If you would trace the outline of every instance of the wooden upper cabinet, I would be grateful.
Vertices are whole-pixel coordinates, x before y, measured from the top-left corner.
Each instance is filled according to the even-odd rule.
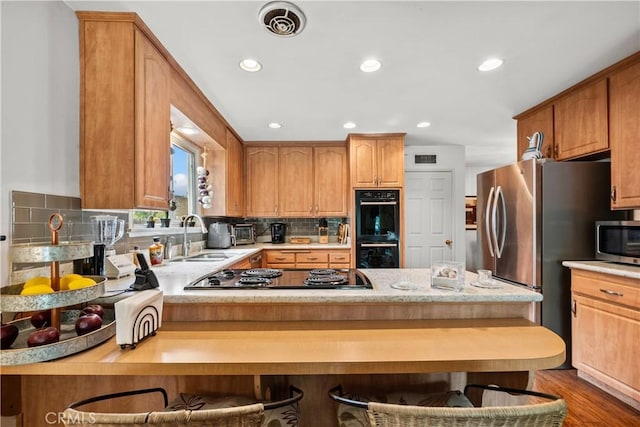
[[[170,66],[163,56],[140,30],[132,20],[111,20],[100,13],[78,12],[80,31],[80,181],[82,207],[86,209],[130,209],[134,208],[167,209],[169,198],[170,122],[170,103],[169,98]]]
[[[404,137],[390,137],[377,140],[377,150],[376,154],[377,158],[378,180],[378,187],[404,187]]]
[[[593,83],[571,92],[560,98],[554,103],[554,140],[555,148],[554,159],[559,160],[564,160],[602,152],[609,149],[608,128],[607,82],[604,77]]]
[[[351,137],[349,141],[351,180],[352,187],[377,187],[377,159],[376,154],[377,144],[377,140],[373,139]]]
[[[351,187],[404,187],[404,135],[396,134],[388,135],[349,135],[349,142],[351,181]]]
[[[250,217],[271,217],[278,216],[279,176],[279,170],[278,147],[248,146],[245,151],[246,177],[246,215]]]
[[[333,146],[329,147],[314,147],[314,207],[316,216],[324,216],[335,217],[346,216],[348,212],[348,159],[346,146]]]
[[[135,72],[136,78],[135,89],[136,95],[135,118],[136,127],[135,138],[136,165],[135,172],[136,178],[135,203],[136,207],[142,207],[167,209],[169,196],[170,156],[170,115],[169,92],[170,70],[168,63],[143,33],[135,29]]]
[[[534,111],[519,118],[517,122],[517,143],[518,145],[516,162],[521,159],[524,152],[529,146],[529,141],[527,138],[532,136],[536,132],[541,132],[543,135],[543,144],[541,150],[542,155],[547,158],[553,158],[554,137],[553,118],[553,105],[549,105],[541,109]]]
[[[609,124],[611,155],[611,183],[612,187],[611,200],[611,209],[619,209],[640,208],[640,60],[634,64],[611,75],[609,79]]]
[[[243,145],[231,131],[227,128],[226,133],[226,215],[231,216],[240,217],[244,216],[245,211],[244,192],[244,156]]]
[[[295,145],[282,144],[265,146],[248,146],[245,153],[247,179],[246,204],[248,217],[295,217],[346,216],[348,212],[348,196],[347,151],[345,145],[323,145],[319,144]]]
[[[278,212],[279,216],[294,217],[303,217],[310,216],[314,213],[313,186],[313,147],[280,147],[279,162],[279,207]]]

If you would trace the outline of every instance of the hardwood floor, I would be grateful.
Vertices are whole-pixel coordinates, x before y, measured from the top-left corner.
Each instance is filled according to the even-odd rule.
[[[568,370],[549,370],[536,372],[533,389],[563,397],[567,403],[568,413],[564,423],[564,427],[594,427],[598,426],[609,427],[640,427],[640,413],[628,405],[615,398],[577,376],[575,368]]]

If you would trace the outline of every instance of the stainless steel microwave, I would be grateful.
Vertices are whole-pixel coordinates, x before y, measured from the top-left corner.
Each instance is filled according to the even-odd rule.
[[[640,221],[596,221],[596,259],[623,263],[635,265],[640,265]]]
[[[255,244],[256,240],[255,232],[255,228],[254,224],[237,224],[234,226],[235,244],[238,245]]]

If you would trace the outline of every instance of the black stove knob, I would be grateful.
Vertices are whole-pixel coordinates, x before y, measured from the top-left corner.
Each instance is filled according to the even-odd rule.
[[[218,278],[214,277],[209,277],[208,280],[209,285],[220,285],[220,280]]]
[[[223,277],[227,279],[233,278],[235,275],[236,274],[232,271],[234,270],[226,269],[222,269],[218,274]]]

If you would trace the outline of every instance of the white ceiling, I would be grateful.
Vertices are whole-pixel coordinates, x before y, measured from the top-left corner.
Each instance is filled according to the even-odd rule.
[[[282,38],[268,33],[258,22],[259,9],[268,1],[66,1],[73,10],[136,11],[147,25],[242,138],[247,141],[275,141],[344,140],[347,132],[405,132],[408,145],[460,144],[466,146],[466,165],[473,166],[506,164],[516,160],[516,124],[512,117],[640,49],[640,0],[630,1],[500,1],[496,2],[416,1],[294,1],[308,17],[305,29],[296,37]],[[499,56],[505,60],[503,67],[485,74],[475,69],[486,57]],[[368,75],[359,71],[359,63],[372,56],[382,61],[382,70]],[[259,60],[264,68],[258,73],[245,73],[237,65],[245,56]],[[350,131],[342,128],[345,121],[354,121],[358,126]],[[284,125],[276,130],[266,127],[273,120]],[[416,128],[418,121],[431,121],[429,128]]]

